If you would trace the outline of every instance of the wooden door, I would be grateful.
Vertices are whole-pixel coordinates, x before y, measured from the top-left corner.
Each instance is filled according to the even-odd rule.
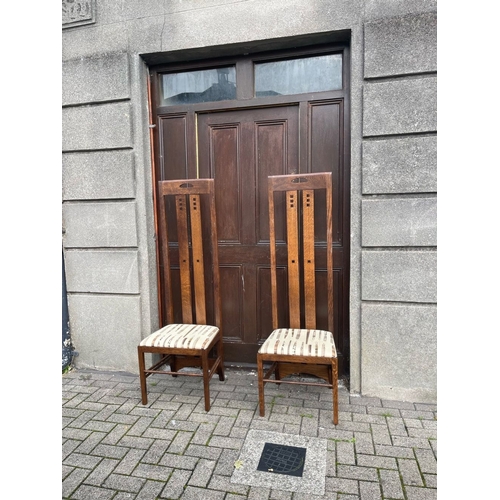
[[[269,232],[267,186],[267,176],[298,172],[298,105],[202,114],[198,116],[198,147],[199,177],[215,178],[216,203],[218,218],[219,253],[222,288],[222,314],[225,343],[225,355],[228,360],[255,362],[258,345],[272,330],[270,303]]]

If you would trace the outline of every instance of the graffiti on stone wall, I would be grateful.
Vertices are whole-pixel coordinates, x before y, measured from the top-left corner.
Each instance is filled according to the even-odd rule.
[[[65,28],[95,23],[95,0],[62,0],[62,27]]]

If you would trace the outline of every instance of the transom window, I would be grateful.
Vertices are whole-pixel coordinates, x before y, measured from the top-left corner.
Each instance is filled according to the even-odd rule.
[[[262,97],[300,94],[338,90],[342,90],[342,54],[337,53],[271,61],[256,61],[252,63],[253,97]],[[229,100],[237,99],[237,65],[228,65],[221,67],[207,69],[166,73],[160,75],[160,106],[169,106]]]

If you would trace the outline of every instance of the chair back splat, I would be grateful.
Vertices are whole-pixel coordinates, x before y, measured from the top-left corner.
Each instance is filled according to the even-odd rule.
[[[220,284],[214,186],[213,179],[159,181],[159,205],[162,247],[162,269],[165,294],[166,326],[142,340],[138,347],[142,400],[143,404],[147,404],[147,394],[146,377],[155,373],[203,377],[206,412],[210,408],[209,381],[216,371],[220,380],[224,381],[223,350],[221,324]],[[161,354],[161,359],[150,368],[145,369],[144,353]],[[199,367],[203,373],[180,372],[185,367]],[[167,364],[171,365],[169,371],[158,369]],[[174,294],[174,282],[179,285]],[[173,221],[171,228],[167,221]],[[167,207],[172,207],[168,214]],[[172,201],[167,205],[167,199]]]
[[[260,414],[264,416],[264,386],[266,382],[283,383],[302,383],[306,385],[322,385],[333,389],[334,423],[338,423],[337,389],[338,381],[338,370],[337,355],[333,336],[334,316],[332,198],[332,173],[321,173],[269,176],[268,180],[272,313],[273,331],[261,347],[257,355],[259,390]],[[278,261],[278,248],[283,245],[277,241],[276,229],[278,225],[275,213],[277,192],[284,196],[286,233],[286,261]],[[318,272],[326,267],[326,330],[317,329],[317,298],[318,286],[316,278]],[[283,303],[277,277],[278,270],[286,272],[288,303],[288,324],[279,325],[279,319],[284,317],[279,311],[279,305]],[[306,373],[324,379],[326,383],[287,381],[282,378],[295,373]],[[324,204],[325,219],[320,221],[315,220],[320,202]],[[264,373],[264,362],[271,362],[271,367]],[[322,256],[318,258],[319,247],[323,247]],[[275,379],[268,378],[273,371]],[[320,230],[324,230],[324,234],[319,235]]]

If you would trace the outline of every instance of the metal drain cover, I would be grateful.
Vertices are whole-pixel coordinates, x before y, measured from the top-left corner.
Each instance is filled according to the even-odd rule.
[[[305,462],[306,448],[302,448],[270,443],[265,443],[263,451],[258,465],[257,470],[286,475],[302,477]]]

